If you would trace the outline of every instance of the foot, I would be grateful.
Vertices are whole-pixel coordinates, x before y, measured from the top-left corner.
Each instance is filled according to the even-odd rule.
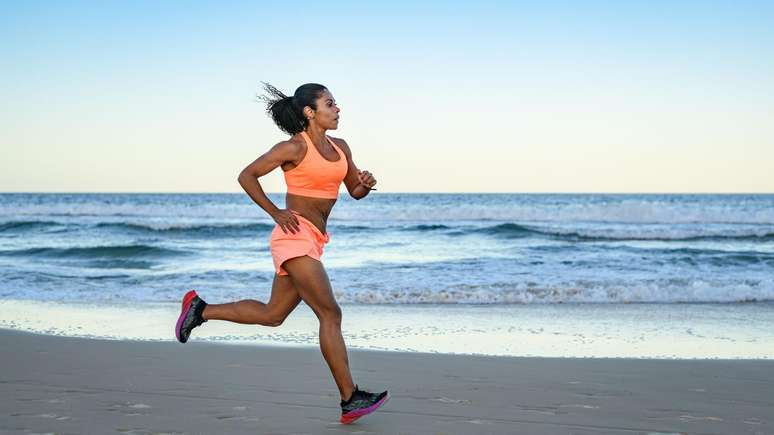
[[[357,384],[349,400],[341,402],[342,414],[340,422],[343,424],[349,424],[361,417],[373,412],[383,405],[389,398],[388,392],[386,391],[379,393],[372,393],[359,390]]]
[[[201,316],[207,304],[201,299],[197,295],[196,291],[191,290],[185,294],[182,303],[182,310],[177,322],[175,331],[177,339],[182,343],[186,343],[192,330],[207,321]]]

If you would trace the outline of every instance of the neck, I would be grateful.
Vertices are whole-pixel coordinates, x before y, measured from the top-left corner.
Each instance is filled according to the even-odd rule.
[[[316,125],[309,125],[305,131],[309,136],[312,141],[317,144],[325,144],[326,129],[324,129]]]

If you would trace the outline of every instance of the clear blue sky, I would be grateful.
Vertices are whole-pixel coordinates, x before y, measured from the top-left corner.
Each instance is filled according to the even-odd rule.
[[[283,137],[255,100],[260,81],[267,81],[289,93],[305,81],[328,85],[343,109],[340,129],[329,134],[347,139],[359,166],[375,173],[382,191],[605,192],[774,192],[774,3],[770,2],[429,2],[418,6],[412,2],[271,3],[245,2],[81,2],[17,1],[0,5],[0,191],[158,191],[237,192],[237,172]],[[284,189],[278,171],[263,180],[269,192]]]

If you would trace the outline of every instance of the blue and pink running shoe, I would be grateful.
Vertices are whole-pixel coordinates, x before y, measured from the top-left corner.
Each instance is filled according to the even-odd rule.
[[[181,313],[176,324],[175,333],[179,342],[186,343],[192,330],[207,321],[201,316],[207,303],[199,298],[195,290],[191,290],[183,297]]]
[[[389,395],[387,391],[379,393],[372,393],[359,390],[356,384],[355,389],[348,401],[341,401],[342,415],[340,421],[343,424],[350,424],[362,417],[375,411],[383,405],[389,399]]]

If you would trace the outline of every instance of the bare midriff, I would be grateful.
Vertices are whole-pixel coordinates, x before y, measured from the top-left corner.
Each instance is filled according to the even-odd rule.
[[[326,232],[328,217],[337,199],[316,198],[296,195],[288,193],[286,195],[286,208],[296,212],[313,223],[324,235]]]

